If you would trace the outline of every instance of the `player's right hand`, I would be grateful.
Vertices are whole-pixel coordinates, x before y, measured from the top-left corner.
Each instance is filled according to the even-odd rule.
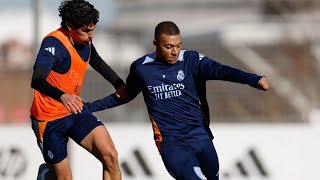
[[[127,86],[124,84],[122,85],[117,89],[115,94],[117,98],[118,98],[124,101],[129,101],[129,98]]]
[[[60,97],[61,101],[64,105],[69,111],[69,112],[74,113],[76,114],[81,113],[83,104],[82,103],[82,99],[78,96],[70,94],[64,93],[66,94],[64,94]]]
[[[258,82],[257,88],[260,90],[264,90],[265,91],[269,89],[269,85],[267,80],[266,77],[262,77]]]

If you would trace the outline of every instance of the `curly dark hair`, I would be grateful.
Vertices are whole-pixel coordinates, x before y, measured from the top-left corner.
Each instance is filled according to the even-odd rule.
[[[69,22],[72,26],[72,27],[76,29],[80,28],[84,26],[95,25],[99,20],[99,10],[95,9],[93,5],[88,2],[84,0],[68,0],[61,2],[61,4],[58,10],[59,10],[59,16],[62,18],[61,25],[63,28],[67,28],[66,22]]]

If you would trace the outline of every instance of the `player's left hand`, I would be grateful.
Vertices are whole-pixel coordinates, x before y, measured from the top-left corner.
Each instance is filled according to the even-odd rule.
[[[258,82],[257,87],[259,90],[264,90],[265,91],[269,89],[269,85],[267,80],[266,77],[262,77]]]
[[[126,85],[124,84],[122,85],[117,89],[115,93],[116,97],[124,101],[128,101],[129,99],[128,91]]]

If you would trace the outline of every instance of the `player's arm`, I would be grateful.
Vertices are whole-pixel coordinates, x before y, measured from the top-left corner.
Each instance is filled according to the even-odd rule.
[[[90,66],[98,72],[109,82],[113,85],[116,90],[116,95],[117,97],[122,99],[125,100],[128,98],[128,94],[126,92],[126,87],[124,82],[115,72],[99,55],[96,50],[94,46],[92,44],[91,52],[90,63],[89,61]]]
[[[110,95],[98,100],[92,102],[88,102],[83,105],[91,112],[95,112],[104,110],[119,106],[127,103],[134,99],[140,91],[134,90],[131,87],[133,86],[127,86],[129,97],[127,100],[123,100],[117,97],[115,93],[111,94]]]
[[[35,62],[33,69],[33,73],[31,83],[31,87],[36,90],[43,94],[48,96],[56,100],[61,102],[60,96],[61,97],[64,93],[64,92],[48,83],[47,80],[46,80],[51,70],[58,64],[62,62],[64,57],[62,54],[63,49],[63,45],[54,37],[48,37],[43,40],[43,41],[37,56]],[[50,51],[53,47],[55,51]],[[51,48],[49,51],[49,46]]]
[[[210,79],[221,80],[239,83],[246,84],[250,85],[252,87],[263,90],[268,90],[269,86],[265,77],[243,71],[239,69],[224,65],[217,62],[205,56],[199,61],[198,72],[198,74],[201,79],[210,80]]]
[[[85,106],[90,110],[88,111],[94,112],[103,110],[115,107],[129,102],[135,98],[141,91],[141,87],[140,82],[139,82],[137,77],[136,76],[135,69],[134,65],[131,65],[130,72],[127,78],[126,83],[127,83],[126,87],[128,87],[124,90],[128,91],[126,93],[128,94],[128,98],[124,99],[117,97],[116,94],[112,94],[102,99],[97,100],[93,102],[91,102],[85,103]]]
[[[61,97],[64,93],[64,92],[48,83],[46,80],[50,72],[50,69],[46,67],[41,67],[36,66],[34,69],[32,77],[31,86],[34,89],[56,100],[61,102],[60,96]]]
[[[89,111],[92,112],[102,111],[103,110],[115,107],[126,103],[130,101],[123,101],[120,99],[116,97],[115,93],[112,94],[110,94],[110,95],[98,100],[91,102],[86,102],[84,105],[84,107],[88,108]]]

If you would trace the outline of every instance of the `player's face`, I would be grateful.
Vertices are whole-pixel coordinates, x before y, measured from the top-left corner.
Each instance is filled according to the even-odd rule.
[[[85,44],[91,41],[91,40],[94,36],[94,31],[96,27],[96,25],[90,25],[88,26],[84,26],[78,29],[71,29],[70,31],[72,35],[73,42],[77,44]]]
[[[177,62],[181,48],[181,38],[180,34],[178,35],[171,35],[161,34],[159,38],[156,40],[154,40],[154,44],[156,47],[156,52],[157,58],[166,62],[170,64],[174,64]]]

